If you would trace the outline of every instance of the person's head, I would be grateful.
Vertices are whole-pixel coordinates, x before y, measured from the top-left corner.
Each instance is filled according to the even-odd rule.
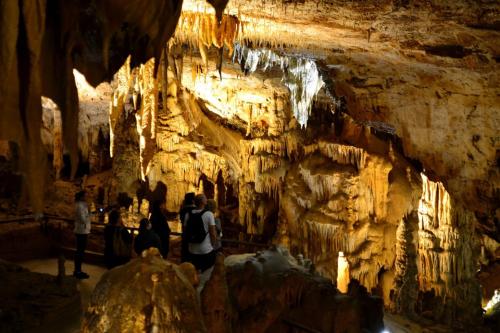
[[[109,222],[109,224],[113,225],[117,225],[119,223],[120,219],[120,212],[117,210],[112,210],[109,214],[108,218]]]
[[[185,206],[194,205],[195,199],[195,194],[194,192],[190,192],[185,194],[183,205]]]
[[[152,226],[151,225],[150,221],[146,218],[142,218],[144,219],[141,219],[139,228],[139,232],[143,232],[147,230],[150,230]]]
[[[215,200],[213,199],[208,199],[207,201],[206,208],[213,213],[215,213],[217,208],[217,204]]]
[[[75,201],[84,201],[85,199],[85,193],[86,195],[85,191],[80,191],[75,194]]]
[[[197,208],[204,208],[207,203],[207,197],[203,194],[197,194],[195,198],[195,204]]]

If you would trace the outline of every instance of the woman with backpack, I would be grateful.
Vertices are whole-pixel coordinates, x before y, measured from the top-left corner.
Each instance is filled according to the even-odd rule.
[[[105,247],[104,255],[107,268],[110,269],[126,263],[130,260],[131,254],[132,237],[127,229],[122,224],[120,213],[116,210],[112,210],[108,216],[108,223],[104,229]]]

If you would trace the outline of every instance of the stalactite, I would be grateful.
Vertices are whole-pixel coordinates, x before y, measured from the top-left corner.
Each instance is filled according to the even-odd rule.
[[[235,15],[223,15],[219,25],[214,14],[205,12],[195,12],[183,11],[179,20],[173,39],[180,43],[187,43],[193,48],[199,48],[203,45],[207,48],[214,46],[221,49],[225,44],[229,51],[229,55],[232,56],[235,42],[238,37],[238,33],[240,29],[240,21]]]
[[[260,193],[265,193],[272,198],[276,198],[277,200],[281,187],[281,179],[275,177],[271,175],[261,174],[255,181],[255,190]]]
[[[335,174],[329,175],[313,174],[310,170],[303,167],[299,163],[299,170],[300,174],[310,190],[314,196],[317,200],[324,201],[330,199],[334,194],[339,192],[342,181],[341,175]]]
[[[110,144],[110,156],[113,157],[115,149],[115,128],[122,112],[124,111],[125,104],[129,95],[129,91],[132,83],[130,68],[130,57],[128,57],[124,65],[120,69],[115,76],[116,83],[116,87],[113,92],[110,104],[109,115],[109,122]]]
[[[349,164],[355,166],[359,170],[363,168],[365,164],[366,154],[364,150],[360,148],[352,146],[330,143],[321,140],[318,144],[319,151],[324,155],[330,157],[334,161],[341,164]]]
[[[292,56],[281,56],[268,49],[251,49],[236,42],[233,58],[233,62],[236,61],[240,64],[245,73],[249,74],[254,72],[259,68],[264,71],[278,65],[283,70],[283,82],[290,92],[290,101],[293,113],[299,124],[303,127],[307,126],[307,122],[311,111],[313,100],[324,84],[316,65],[315,61],[307,58]]]
[[[158,111],[158,84],[157,80],[153,75],[153,71],[155,67],[155,60],[153,59],[140,66],[138,72],[134,77],[139,89],[137,92],[140,96],[141,100],[140,108],[135,113],[136,118],[137,132],[139,135],[139,156],[141,168],[141,175],[143,181],[147,173],[147,169],[150,162],[156,149],[156,142],[155,138],[156,132],[156,126]]]

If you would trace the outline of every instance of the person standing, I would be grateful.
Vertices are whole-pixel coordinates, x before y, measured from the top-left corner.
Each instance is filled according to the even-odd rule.
[[[213,266],[215,263],[216,253],[214,250],[214,246],[217,242],[215,222],[213,213],[206,209],[207,198],[204,194],[200,194],[195,197],[195,207],[197,208],[186,214],[185,219],[186,236],[188,240],[188,246],[190,257],[190,262],[202,273]]]
[[[129,232],[122,224],[120,212],[116,210],[112,210],[108,216],[108,223],[104,230],[105,248],[104,253],[106,265],[109,270],[117,266],[125,264],[130,260],[131,254],[131,250],[132,238]]]
[[[216,251],[220,251],[222,249],[222,245],[221,241],[222,237],[222,233],[221,222],[220,217],[216,216],[217,208],[217,204],[215,200],[213,199],[208,199],[206,207],[207,209],[208,210],[214,214],[214,217],[216,229],[217,242],[214,246],[214,250]]]
[[[136,253],[140,256],[144,250],[154,247],[159,250],[161,247],[161,242],[159,237],[152,229],[151,223],[145,218],[140,221],[139,233],[134,242],[134,248]]]
[[[168,255],[169,249],[169,245],[170,229],[168,224],[167,219],[163,211],[164,209],[164,203],[157,202],[153,202],[151,210],[150,219],[149,219],[151,223],[153,231],[160,237],[161,245],[160,252],[163,258],[166,259]]]
[[[91,225],[90,215],[89,211],[88,206],[85,200],[85,191],[81,191],[75,194],[75,218],[74,231],[76,242],[76,251],[74,257],[74,269],[73,276],[79,279],[85,279],[90,278],[88,274],[82,271],[82,264],[86,247],[87,246],[88,234],[90,233]]]
[[[180,222],[182,226],[181,243],[181,262],[189,261],[189,253],[187,237],[185,235],[184,221],[186,214],[190,212],[196,208],[194,201],[195,199],[195,192],[190,192],[185,194],[183,204],[179,212],[179,216]]]

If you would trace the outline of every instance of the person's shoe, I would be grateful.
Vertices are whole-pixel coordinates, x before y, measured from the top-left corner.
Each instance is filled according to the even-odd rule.
[[[83,272],[74,272],[73,275],[75,278],[80,279],[88,279],[89,277],[89,275],[87,273]]]

